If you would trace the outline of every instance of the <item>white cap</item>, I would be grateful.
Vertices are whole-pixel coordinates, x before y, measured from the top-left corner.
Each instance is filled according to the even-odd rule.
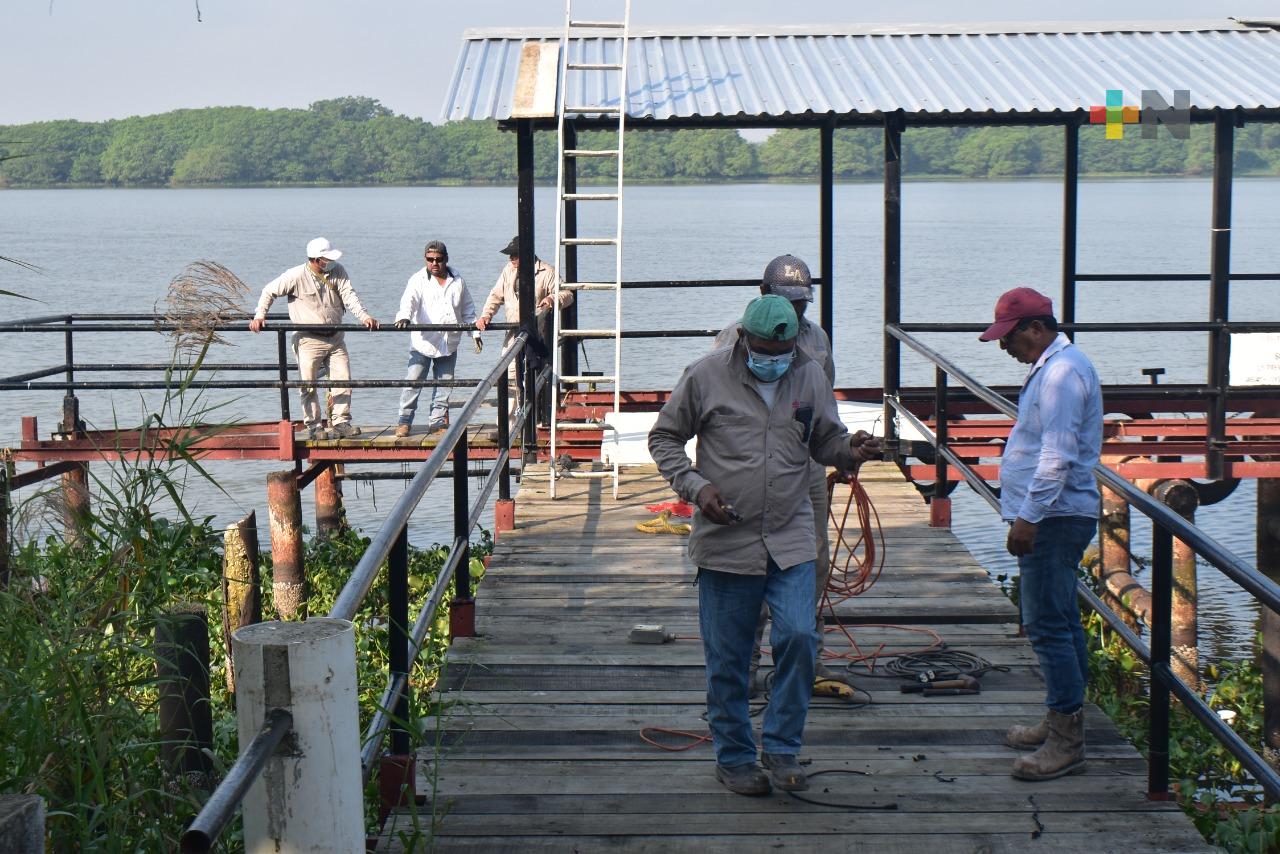
[[[339,259],[343,253],[332,247],[329,240],[323,237],[318,237],[308,242],[306,251],[308,258],[322,258],[335,261]]]

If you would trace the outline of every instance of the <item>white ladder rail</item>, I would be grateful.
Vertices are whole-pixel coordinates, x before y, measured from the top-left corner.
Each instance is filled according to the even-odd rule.
[[[552,383],[553,405],[550,435],[549,491],[552,498],[556,497],[556,482],[559,476],[579,476],[557,470],[559,432],[595,428],[559,421],[562,385],[591,381],[612,384],[614,390],[612,412],[620,412],[622,312],[621,308],[624,139],[628,92],[626,74],[629,50],[629,25],[631,0],[623,0],[623,19],[619,21],[576,21],[573,17],[573,0],[566,0],[565,23],[561,43],[559,90],[557,97],[557,167],[555,233],[555,255],[557,272],[563,270],[569,247],[588,246],[612,246],[615,254],[614,282],[564,282],[557,276],[553,293]],[[613,290],[614,294],[614,325],[613,329],[564,330],[560,296],[566,290],[576,295],[585,291]],[[564,237],[566,202],[613,201],[616,205],[615,232],[613,238],[591,237]],[[565,117],[568,112],[617,117],[617,148],[612,149],[565,148]],[[566,161],[570,158],[595,158],[614,157],[617,163],[616,191],[612,193],[565,192]],[[584,339],[603,340],[612,337],[614,341],[614,369],[610,375],[563,375],[562,344],[571,340],[576,348]],[[570,72],[616,72],[618,79],[618,105],[584,103],[567,106]],[[621,32],[595,38],[619,43],[619,62],[607,62],[603,46],[600,61],[591,61],[584,55],[570,63],[569,52],[574,29],[613,29]],[[610,471],[601,474],[613,476],[613,495],[616,500],[619,490],[620,465],[614,459]],[[608,86],[602,84],[600,101],[607,98]],[[582,87],[583,100],[587,102],[586,87]]]

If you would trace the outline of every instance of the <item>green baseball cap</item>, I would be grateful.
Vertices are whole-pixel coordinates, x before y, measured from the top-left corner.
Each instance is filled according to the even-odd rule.
[[[748,304],[742,319],[742,326],[750,334],[763,339],[785,341],[795,338],[798,332],[798,319],[795,311],[790,302],[781,296],[770,294],[755,298]]]

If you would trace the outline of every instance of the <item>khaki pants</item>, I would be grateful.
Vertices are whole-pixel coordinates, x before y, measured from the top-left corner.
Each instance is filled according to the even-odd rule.
[[[825,629],[822,612],[824,593],[831,573],[827,487],[825,468],[812,464],[814,470],[809,487],[809,496],[813,510],[815,525],[816,568],[815,575],[815,604],[816,624],[818,636],[816,654],[816,662],[821,666],[823,656]],[[758,619],[751,666],[753,672],[758,668],[761,655],[761,646],[769,616],[768,605],[763,605]]]
[[[336,381],[346,381],[350,379],[349,357],[343,334],[339,333],[330,338],[298,334],[293,337],[293,349],[298,362],[300,378],[303,382],[326,378]],[[327,388],[331,425],[350,421],[351,388]],[[324,416],[324,412],[319,403],[317,389],[313,386],[305,386],[300,389],[300,395],[304,421],[308,427],[319,426]]]

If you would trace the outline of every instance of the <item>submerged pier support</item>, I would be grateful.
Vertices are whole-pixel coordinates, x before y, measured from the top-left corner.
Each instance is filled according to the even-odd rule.
[[[224,637],[228,639],[240,628],[261,622],[262,618],[260,576],[258,565],[259,547],[256,523],[256,511],[251,510],[242,520],[227,527],[224,536],[223,580],[222,584],[223,604],[222,618]],[[227,674],[228,690],[234,694],[235,690],[232,645],[227,642],[228,663]]]
[[[326,466],[315,479],[314,486],[316,533],[317,537],[330,537],[339,534],[346,526],[346,521],[341,482],[338,478],[338,464]]]
[[[1181,539],[1173,538],[1173,579],[1171,621],[1171,667],[1175,675],[1192,688],[1198,689],[1200,685],[1198,662],[1198,586],[1195,551]],[[1152,496],[1193,524],[1199,503],[1198,493],[1194,485],[1185,479],[1156,481],[1148,490]]]
[[[192,604],[177,607],[158,617],[155,630],[155,651],[159,692],[158,711],[160,749],[164,768],[170,777],[194,788],[208,789],[212,781],[213,728],[209,678],[210,648],[206,608]]]
[[[274,608],[278,617],[285,620],[306,620],[306,589],[303,559],[302,517],[300,493],[295,474],[291,469],[268,474],[268,505],[273,564],[272,579]]]
[[[1149,620],[1152,608],[1150,592],[1131,575],[1130,510],[1128,503],[1118,494],[1104,485],[1101,489],[1102,509],[1099,524],[1099,558],[1095,574],[1101,583],[1103,599],[1131,626],[1135,627]],[[1118,465],[1124,458],[1108,457],[1103,459],[1103,463],[1110,466]]]
[[[1272,767],[1280,769],[1280,615],[1266,607],[1261,607],[1261,618],[1263,641],[1262,665],[1264,713],[1264,736],[1263,755]],[[1259,478],[1257,482],[1256,537],[1258,569],[1274,581],[1280,581],[1280,478]]]

